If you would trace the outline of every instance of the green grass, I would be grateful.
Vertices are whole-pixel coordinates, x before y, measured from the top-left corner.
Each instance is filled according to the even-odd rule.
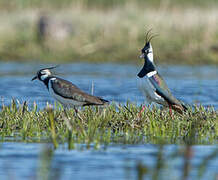
[[[136,174],[138,180],[148,177],[155,180],[163,177],[163,172],[175,171],[175,166],[168,165],[180,159],[183,163],[178,170],[180,179],[186,179],[192,177],[193,169],[197,174],[198,179],[203,179],[208,170],[210,162],[216,158],[218,153],[217,148],[213,148],[210,153],[199,159],[200,164],[194,165],[192,160],[194,156],[200,156],[196,154],[193,144],[217,144],[218,130],[218,112],[211,108],[197,107],[189,108],[185,114],[181,115],[174,112],[171,117],[168,110],[162,110],[156,107],[151,109],[147,107],[144,113],[140,116],[138,115],[142,108],[128,102],[125,106],[116,107],[113,103],[105,108],[95,107],[88,107],[80,109],[77,115],[73,109],[65,111],[58,105],[54,108],[47,106],[44,110],[39,110],[36,104],[30,109],[25,101],[23,104],[16,103],[13,99],[9,106],[3,106],[0,112],[0,133],[1,141],[37,142],[46,143],[39,156],[38,167],[32,176],[36,179],[55,179],[61,179],[63,170],[61,163],[57,168],[52,168],[53,160],[55,154],[55,150],[58,146],[63,147],[67,144],[69,150],[74,149],[83,150],[86,148],[93,150],[105,150],[108,145],[139,144],[150,143],[155,144],[156,152],[152,152],[154,166],[150,166],[151,162],[139,161],[136,157],[133,169],[129,169],[128,166],[124,167],[124,172],[127,176],[131,173]],[[166,151],[167,144],[181,144],[174,151],[170,153]],[[6,178],[11,176],[5,168]],[[210,176],[215,178],[216,174]],[[53,143],[53,148],[49,143]]]
[[[66,111],[66,114],[60,107],[53,110],[50,106],[44,110],[37,110],[36,104],[31,111],[26,104],[20,105],[16,105],[14,100],[9,107],[4,106],[0,112],[0,135],[3,141],[43,142],[52,142],[56,148],[61,143],[68,143],[69,150],[73,148],[75,144],[86,144],[88,148],[92,145],[97,148],[101,145],[106,145],[115,143],[122,144],[137,144],[148,143],[161,144],[165,143],[188,144],[210,144],[217,143],[218,131],[218,120],[217,111],[210,109],[206,109],[200,106],[193,109],[189,109],[187,113],[181,115],[177,113],[173,113],[172,118],[167,110],[161,110],[155,107],[151,109],[147,108],[140,118],[138,112],[142,109],[132,104],[118,107],[112,104],[105,108],[93,107],[82,108],[76,115],[73,109]]]

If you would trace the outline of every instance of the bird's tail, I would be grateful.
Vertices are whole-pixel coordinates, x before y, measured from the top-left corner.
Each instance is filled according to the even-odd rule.
[[[188,109],[186,105],[185,104],[181,104],[185,112],[186,111],[188,110]]]
[[[109,101],[101,98],[99,97],[98,97],[102,102],[103,105],[109,105]]]
[[[184,101],[179,101],[183,108],[185,112],[188,110],[188,105],[183,102]]]

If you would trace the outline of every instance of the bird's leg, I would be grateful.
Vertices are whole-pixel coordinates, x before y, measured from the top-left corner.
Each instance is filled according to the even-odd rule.
[[[66,108],[64,108],[64,114],[68,119],[67,111],[66,113]]]
[[[139,112],[142,113],[145,109],[145,104],[142,108],[143,109]]]
[[[74,110],[77,116],[78,112],[78,111],[74,105]]]
[[[172,119],[172,107],[170,103],[169,105],[169,113]]]
[[[76,114],[76,118],[77,117],[82,121],[80,122],[84,123],[84,121],[82,117],[81,117],[79,112],[74,105],[74,110]]]
[[[76,107],[75,106],[73,107],[74,111],[74,115],[75,117],[79,117],[79,113]]]
[[[144,111],[146,107],[144,104],[141,110],[138,114],[139,117],[141,117],[141,115]]]

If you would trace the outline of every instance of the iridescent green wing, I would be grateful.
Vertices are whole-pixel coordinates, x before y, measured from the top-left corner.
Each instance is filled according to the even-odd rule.
[[[173,96],[165,82],[161,76],[158,73],[150,77],[149,78],[150,81],[156,90],[156,93],[162,97],[170,104],[180,104],[178,100]]]
[[[151,80],[153,81],[158,84],[158,85],[162,90],[167,91],[170,95],[171,93],[171,92],[164,80],[158,73],[149,78],[153,79]]]

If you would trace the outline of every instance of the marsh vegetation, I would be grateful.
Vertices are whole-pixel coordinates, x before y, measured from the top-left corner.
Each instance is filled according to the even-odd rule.
[[[207,109],[200,107],[191,108],[183,115],[175,113],[171,116],[167,110],[161,110],[158,108],[147,108],[143,114],[139,115],[141,108],[131,104],[127,104],[124,106],[116,107],[115,105],[111,105],[102,109],[98,107],[94,108],[82,108],[77,114],[72,110],[67,110],[65,114],[61,107],[53,109],[48,107],[44,110],[37,110],[37,105],[35,105],[31,111],[26,104],[17,106],[14,100],[10,106],[4,106],[0,112],[1,134],[2,141],[9,136],[10,137],[15,140],[19,140],[27,142],[53,142],[54,146],[57,147],[59,143],[63,143],[68,142],[70,148],[74,148],[73,144],[86,144],[88,148],[93,143],[97,149],[100,144],[107,145],[113,143],[133,144],[150,143],[159,144],[163,143],[178,144],[188,143],[195,144],[209,144],[217,143],[218,131],[218,119],[217,112],[212,109]]]
[[[12,177],[23,178],[29,177],[37,179],[60,179],[72,177],[82,178],[91,177],[100,177],[106,179],[116,178],[125,179],[133,178],[140,180],[146,178],[155,179],[163,179],[160,177],[166,177],[169,179],[184,179],[195,178],[200,179],[217,177],[216,170],[217,155],[218,119],[217,112],[212,108],[197,107],[189,108],[185,114],[181,115],[177,113],[170,115],[168,110],[164,110],[154,107],[147,107],[144,113],[139,116],[140,107],[128,103],[124,106],[120,106],[112,104],[104,108],[94,107],[81,108],[77,115],[73,109],[64,112],[61,106],[54,107],[48,106],[43,110],[38,110],[37,105],[31,108],[27,106],[26,102],[22,104],[18,104],[14,101],[8,106],[3,106],[0,112],[0,132],[2,144],[1,143],[0,154],[3,154],[8,166],[16,167],[16,170],[10,171],[12,169],[2,166],[0,171],[5,172],[0,176],[5,178]],[[9,149],[15,148],[18,161],[11,160],[14,152]],[[116,171],[111,175],[111,167],[116,167]],[[21,160],[23,163],[21,168],[19,163]],[[169,176],[168,171],[172,171]],[[33,162],[37,163],[36,167]]]

